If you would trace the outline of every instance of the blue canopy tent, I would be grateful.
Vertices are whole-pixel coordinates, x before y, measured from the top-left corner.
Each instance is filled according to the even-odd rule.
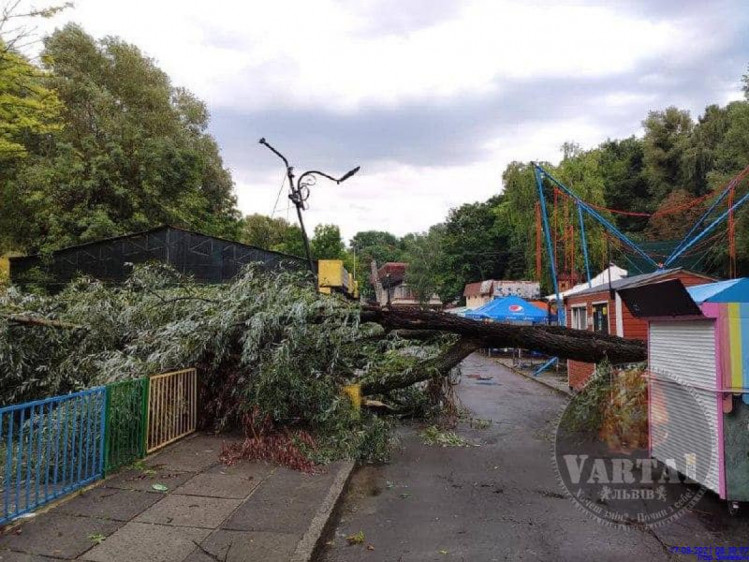
[[[479,308],[465,313],[465,317],[476,319],[481,319],[501,322],[531,324],[544,324],[548,322],[547,312],[535,306],[522,298],[515,296],[509,296],[507,297],[493,300]]]
[[[513,323],[526,325],[541,324],[547,324],[549,319],[546,311],[517,296],[510,296],[493,300],[479,308],[465,313],[465,317],[475,319],[506,323]],[[532,362],[526,365],[522,364],[522,351],[518,349],[512,352],[514,365],[522,367],[533,366]],[[555,362],[556,358],[547,361],[541,369],[536,370],[534,376],[550,366]],[[491,350],[487,351],[491,356]]]

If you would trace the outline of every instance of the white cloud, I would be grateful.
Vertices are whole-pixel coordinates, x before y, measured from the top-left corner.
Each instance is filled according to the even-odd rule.
[[[737,11],[710,9],[695,2],[682,12],[662,5],[647,18],[641,9],[617,2],[583,1],[467,0],[460,2],[377,0],[342,2],[334,0],[217,1],[179,0],[76,0],[76,7],[42,26],[48,30],[67,21],[78,21],[93,36],[119,35],[156,59],[177,85],[186,86],[208,102],[211,111],[241,116],[303,109],[302,115],[333,115],[342,120],[376,109],[404,110],[428,105],[456,113],[445,121],[459,128],[465,116],[467,134],[455,136],[460,139],[480,135],[471,146],[455,146],[455,150],[482,155],[480,161],[448,167],[425,148],[422,159],[370,149],[388,143],[399,127],[429,128],[428,118],[406,119],[360,142],[362,173],[340,186],[323,182],[314,188],[306,218],[311,231],[316,223],[338,223],[347,238],[364,229],[384,229],[399,234],[424,230],[443,219],[449,208],[485,198],[501,191],[501,174],[508,161],[529,159],[558,160],[561,142],[573,140],[588,148],[609,137],[625,136],[637,132],[646,111],[675,103],[693,109],[738,98],[738,83],[713,70],[741,28]],[[271,213],[283,173],[257,157],[249,170],[248,152],[260,148],[246,146],[246,135],[236,134],[243,121],[239,118],[234,128],[216,139],[232,147],[227,164],[233,170],[241,211]],[[549,89],[525,102],[524,108],[489,105],[509,91],[514,102],[526,83],[541,89],[563,82],[568,91],[562,96]],[[695,93],[682,87],[696,67],[709,71]],[[734,45],[738,74],[749,54]],[[278,117],[268,135],[293,126]],[[503,129],[476,126],[500,116]],[[282,216],[286,216],[286,190],[278,203]],[[422,138],[425,132],[404,131],[407,138]],[[296,153],[295,162],[310,161],[309,155]],[[293,127],[304,130],[312,124],[295,121]],[[368,152],[389,155],[367,158]],[[442,130],[441,147],[449,132]]]
[[[626,72],[651,56],[680,57],[695,43],[690,29],[677,29],[670,22],[649,22],[605,7],[530,5],[520,1],[475,0],[463,3],[457,16],[410,32],[370,31],[373,8],[367,3],[339,3],[331,0],[301,1],[290,0],[207,3],[195,0],[132,0],[126,1],[78,0],[76,8],[61,15],[56,21],[78,20],[95,35],[118,34],[152,54],[177,83],[185,84],[215,106],[251,109],[273,106],[320,107],[348,112],[370,105],[393,106],[407,101],[500,91],[502,80],[565,76],[603,76]]]
[[[527,161],[533,159],[555,162],[559,161],[561,144],[573,138],[584,147],[591,147],[605,139],[605,133],[584,119],[549,123],[526,123],[487,143],[485,147],[491,156],[485,161],[468,165],[450,166],[412,166],[390,161],[378,161],[341,185],[321,180],[313,187],[309,201],[310,207],[304,216],[310,234],[317,224],[329,223],[338,224],[345,239],[351,238],[358,230],[385,229],[397,235],[428,230],[430,226],[444,220],[449,210],[465,203],[484,200],[502,191],[501,173],[512,160]],[[282,167],[278,172],[253,181],[248,175],[237,174],[239,207],[246,213],[271,214],[281,185]],[[283,189],[275,214],[296,222],[295,207],[289,206],[287,182]]]

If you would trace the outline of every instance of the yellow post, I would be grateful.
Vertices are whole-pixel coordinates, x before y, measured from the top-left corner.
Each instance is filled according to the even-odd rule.
[[[354,410],[358,416],[361,410],[362,397],[361,392],[361,386],[358,384],[350,384],[343,387],[343,392],[348,396],[351,401]]]

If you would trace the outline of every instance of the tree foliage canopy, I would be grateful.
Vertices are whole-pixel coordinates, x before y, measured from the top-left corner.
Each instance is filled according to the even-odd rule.
[[[222,162],[215,140],[207,133],[208,111],[203,103],[186,90],[172,86],[168,76],[134,46],[112,36],[98,41],[71,23],[45,39],[42,60],[45,68],[44,83],[59,99],[60,124],[58,131],[46,136],[43,143],[23,142],[28,158],[2,178],[2,201],[16,212],[13,220],[0,221],[0,235],[11,247],[29,251],[52,248],[140,230],[162,224],[184,225],[211,234],[235,236],[237,221],[232,179]]]

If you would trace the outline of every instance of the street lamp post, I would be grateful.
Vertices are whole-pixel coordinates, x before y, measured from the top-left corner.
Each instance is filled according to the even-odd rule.
[[[289,199],[293,202],[296,208],[299,223],[303,239],[306,255],[310,270],[316,279],[317,275],[315,271],[308,238],[303,220],[302,211],[305,210],[305,205],[310,193],[310,187],[316,184],[316,176],[321,176],[339,184],[348,179],[358,172],[360,168],[359,166],[349,171],[339,178],[335,178],[325,173],[315,170],[306,171],[299,176],[295,185],[294,180],[294,170],[285,156],[267,142],[265,138],[261,138],[259,143],[264,145],[280,158],[281,158],[286,167],[286,172],[290,187]]]

